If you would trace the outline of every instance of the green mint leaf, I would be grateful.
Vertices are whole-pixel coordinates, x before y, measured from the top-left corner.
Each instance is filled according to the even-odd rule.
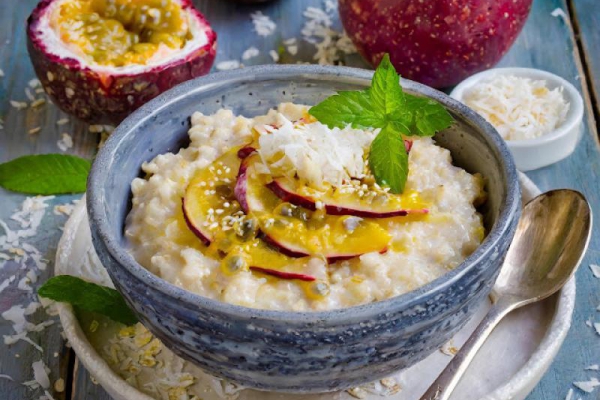
[[[375,72],[372,79],[371,88],[368,90],[372,100],[373,108],[386,116],[391,117],[395,114],[402,112],[405,104],[405,98],[402,88],[399,83],[399,76],[391,62],[388,54],[385,54]]]
[[[436,133],[451,126],[454,120],[445,107],[434,100],[426,98],[410,95],[406,95],[406,105],[407,109],[411,110],[412,116],[412,120],[410,124],[410,134],[418,136],[432,136]]]
[[[120,293],[113,289],[103,286],[88,282],[76,277],[67,275],[60,275],[49,279],[38,290],[38,295],[47,298],[60,302],[66,302],[86,311],[96,312],[126,325],[132,325],[139,321],[135,315],[127,305]]]
[[[374,109],[368,92],[364,91],[341,91],[309,109],[309,114],[330,128],[345,128],[348,124],[355,128],[383,127],[385,123],[385,119],[383,115]]]
[[[379,133],[371,144],[369,156],[369,166],[379,185],[390,187],[391,193],[402,193],[408,176],[408,156],[402,135],[389,123]]]
[[[0,186],[12,191],[31,194],[44,195],[85,192],[87,176],[91,166],[90,161],[75,156],[56,154],[36,155],[24,156],[5,163],[0,164]]]

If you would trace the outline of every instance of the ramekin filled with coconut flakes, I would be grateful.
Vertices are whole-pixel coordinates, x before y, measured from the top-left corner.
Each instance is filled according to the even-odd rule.
[[[519,169],[525,171],[541,168],[566,158],[575,150],[580,134],[583,115],[583,100],[577,89],[570,83],[561,77],[542,70],[523,68],[495,68],[476,74],[462,82],[452,91],[451,96],[467,105],[493,125],[501,136],[505,139]]]

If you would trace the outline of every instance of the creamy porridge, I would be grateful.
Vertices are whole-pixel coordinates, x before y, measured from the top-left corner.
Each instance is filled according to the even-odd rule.
[[[481,217],[474,207],[485,199],[482,179],[453,165],[449,151],[436,145],[432,138],[417,138],[405,144],[409,154],[409,175],[403,195],[394,195],[376,184],[369,175],[366,154],[375,134],[368,130],[328,128],[307,115],[307,107],[286,103],[266,115],[249,119],[223,109],[210,116],[194,113],[189,133],[191,144],[176,154],[162,154],[141,167],[148,176],[132,181],[133,205],[126,223],[126,234],[132,254],[140,264],[164,279],[187,290],[228,303],[257,308],[294,311],[335,309],[381,300],[407,292],[425,284],[456,267],[481,243],[484,233]]]

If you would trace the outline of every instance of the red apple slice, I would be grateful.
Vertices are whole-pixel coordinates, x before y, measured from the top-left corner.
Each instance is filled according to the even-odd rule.
[[[263,240],[275,247],[282,253],[291,257],[300,257],[316,255],[324,256],[330,262],[351,258],[370,252],[382,252],[386,250],[391,236],[378,223],[353,216],[331,216],[319,211],[311,212],[282,201],[265,186],[268,177],[258,174],[255,167],[261,158],[255,154],[243,159],[235,189],[236,198],[244,211],[258,220],[260,229],[264,235]]]
[[[409,192],[399,195],[388,193],[379,189],[372,195],[365,195],[363,190],[351,187],[349,192],[342,192],[331,187],[323,192],[299,185],[297,180],[286,178],[277,178],[267,184],[268,188],[276,195],[283,200],[313,211],[317,209],[317,203],[321,202],[323,208],[328,215],[351,215],[366,218],[386,218],[404,216],[411,214],[427,214],[428,210],[418,198],[417,193]],[[358,194],[362,192],[362,197]]]
[[[240,212],[241,208],[234,195],[234,185],[236,181],[236,176],[241,162],[237,154],[240,148],[236,148],[227,152],[208,167],[198,171],[186,189],[182,202],[183,215],[186,223],[190,230],[207,246],[213,241],[216,233],[222,230],[222,224],[224,219]]]

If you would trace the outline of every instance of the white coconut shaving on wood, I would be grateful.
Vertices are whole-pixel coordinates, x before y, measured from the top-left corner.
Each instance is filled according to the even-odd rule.
[[[600,370],[600,366],[597,364],[593,364],[595,365],[591,365],[585,368],[585,370]]]
[[[70,121],[69,120],[68,118],[62,118],[58,120],[57,120],[56,124],[59,126],[61,126],[66,124]],[[90,127],[91,129],[91,126]]]
[[[28,108],[28,104],[25,102],[10,100],[10,103],[12,107],[18,110],[22,110]]]
[[[260,53],[260,52],[256,47],[252,46],[244,51],[242,55],[242,60],[244,60],[245,61],[258,56]]]
[[[260,36],[265,37],[269,36],[274,33],[277,27],[276,23],[272,21],[270,17],[264,14],[260,11],[256,11],[250,15],[252,22],[254,26],[254,31]]]
[[[590,264],[589,266],[593,274],[596,278],[600,278],[600,266],[594,264]]]
[[[560,8],[555,8],[551,13],[552,16],[555,17],[559,18],[558,17],[562,18],[565,22],[569,21],[568,17],[564,10]]]
[[[296,38],[289,38],[291,39],[284,40],[283,43],[285,46],[287,52],[292,55],[297,55],[298,51],[298,47],[297,40]]]
[[[279,54],[274,50],[270,50],[269,53],[270,56],[275,63],[277,63],[279,60]]]
[[[594,323],[593,326],[597,334],[600,335],[600,323]]]
[[[596,387],[600,385],[600,381],[596,378],[594,377],[589,380],[590,381],[573,382],[573,385],[585,392],[589,393],[593,392]]]
[[[0,70],[0,78],[4,77],[5,75],[3,70],[1,68]]]
[[[231,70],[236,69],[241,67],[241,63],[237,60],[226,60],[228,61],[223,61],[219,62],[216,66],[216,69],[222,71],[227,70]]]
[[[33,371],[34,379],[43,389],[48,389],[50,386],[49,373],[50,371],[41,359],[32,363],[32,367]]]
[[[60,138],[57,142],[57,146],[62,152],[66,152],[67,151],[73,147],[73,141],[71,135],[67,133],[62,133],[61,136],[61,140]]]
[[[356,48],[344,31],[337,31],[332,28],[333,24],[333,18],[337,10],[335,6],[326,2],[325,4],[326,8],[308,7],[303,14],[306,20],[301,32],[304,40],[314,46],[316,51],[313,57],[319,64],[328,65],[342,64],[342,57],[345,55],[356,53]]]

